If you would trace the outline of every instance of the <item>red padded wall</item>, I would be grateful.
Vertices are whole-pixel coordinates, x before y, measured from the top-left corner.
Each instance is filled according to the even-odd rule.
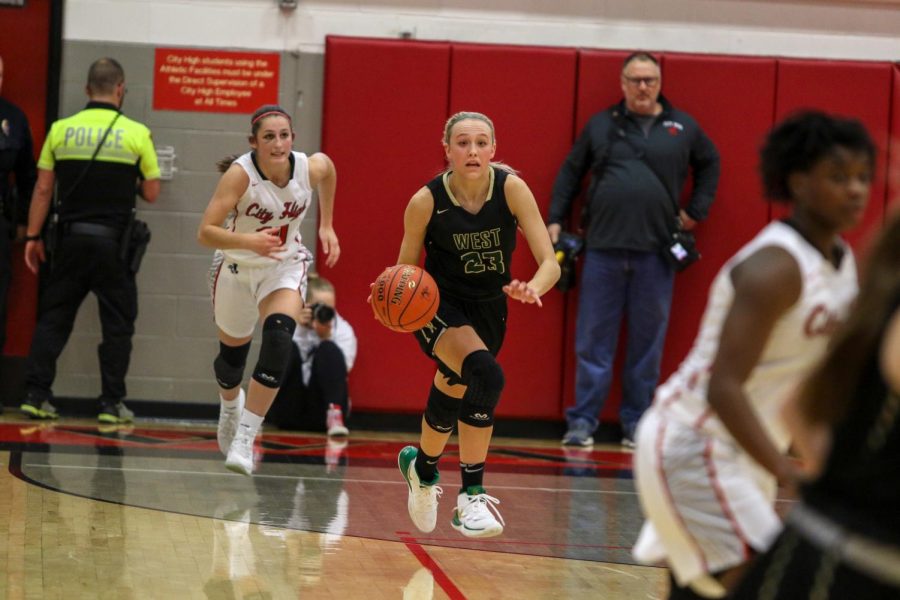
[[[369,283],[384,266],[394,263],[402,234],[402,214],[410,195],[445,164],[439,140],[445,118],[457,110],[478,110],[491,116],[497,128],[498,157],[520,170],[545,214],[555,176],[575,137],[591,115],[621,99],[619,75],[626,52],[374,40],[333,37],[327,39],[323,149],[335,160],[339,175],[336,224],[344,255],[336,269],[320,268],[338,287],[341,311],[358,329],[361,353],[350,384],[355,406],[371,410],[420,412],[433,369],[411,337],[389,332],[374,322],[364,301]],[[708,285],[722,263],[765,224],[770,214],[761,196],[757,173],[757,151],[765,133],[776,120],[803,106],[860,117],[879,144],[879,170],[865,224],[870,227],[881,219],[887,194],[900,199],[900,67],[885,63],[817,61],[669,54],[663,56],[663,91],[675,105],[693,115],[718,146],[722,159],[722,178],[710,216],[697,233],[704,259],[677,278],[673,312],[663,365],[663,378],[675,368],[688,350],[706,302]],[[508,337],[500,358],[508,376],[508,388],[499,412],[503,416],[562,418],[561,404],[572,404],[574,376],[574,319],[577,308],[577,292],[564,297],[555,290],[547,295],[544,309],[512,305]],[[522,237],[512,273],[521,278],[533,273],[533,260]],[[616,381],[602,418],[616,420],[619,391]],[[888,188],[886,170],[889,130],[894,132],[891,151],[897,171]],[[861,231],[848,236],[857,243]]]
[[[886,200],[889,210],[898,210],[900,206],[900,65],[893,65],[892,74],[892,84],[893,88],[891,114],[890,138],[888,170]]]
[[[813,107],[834,113],[857,118],[865,124],[879,149],[876,177],[873,182],[872,193],[863,224],[845,236],[856,246],[865,236],[882,222],[885,201],[888,134],[890,119],[892,74],[893,66],[889,63],[841,61],[821,61],[780,59],[778,63],[776,121],[798,109]]]
[[[334,218],[343,253],[336,267],[328,270],[322,261],[317,268],[336,285],[339,311],[355,328],[359,342],[358,359],[350,379],[354,407],[368,410],[419,411],[423,408],[434,369],[432,363],[424,357],[412,335],[391,332],[376,322],[366,301],[368,286],[386,266],[395,264],[403,234],[403,212],[411,195],[443,166],[443,153],[439,142],[446,117],[449,82],[450,50],[449,44],[330,37],[326,40],[323,130],[323,150],[333,159],[339,176]]]
[[[675,106],[691,114],[717,146],[721,161],[721,174],[718,190],[708,218],[695,229],[702,259],[683,273],[677,275],[661,375],[663,380],[676,369],[691,347],[706,303],[708,288],[722,264],[768,222],[769,206],[762,196],[757,169],[759,147],[772,123],[775,92],[776,63],[774,59],[667,54],[663,77],[665,94]],[[752,89],[745,86],[752,80]]]
[[[556,171],[571,147],[570,132],[574,109],[576,50],[488,45],[453,44],[449,114],[467,110],[485,113],[494,121],[497,139],[496,158],[513,166],[534,193],[542,215],[546,215]],[[499,359],[506,373],[507,385],[497,414],[504,416],[555,418],[560,414],[560,388],[562,380],[564,297],[554,289],[544,296],[542,308],[510,301],[507,336]],[[524,237],[519,234],[512,270],[513,277],[527,281],[534,273],[536,264]]]
[[[35,158],[39,154],[45,135],[46,94],[48,79],[50,11],[50,2],[27,2],[25,8],[0,7],[0,21],[3,25],[3,33],[0,37],[0,54],[4,61],[3,97],[19,106],[27,114],[35,146]],[[7,319],[7,340],[4,348],[0,348],[0,354],[27,356],[36,317],[37,293],[37,280],[25,267],[22,253],[23,247],[17,243],[13,250],[13,275],[10,290]]]

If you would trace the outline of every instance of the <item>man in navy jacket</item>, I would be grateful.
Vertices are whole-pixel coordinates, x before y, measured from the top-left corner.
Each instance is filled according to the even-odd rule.
[[[663,257],[679,218],[682,228],[689,230],[706,217],[715,195],[719,176],[719,153],[691,116],[673,107],[661,94],[661,73],[657,60],[648,53],[636,52],[624,60],[621,78],[622,102],[591,117],[561,168],[554,186],[548,220],[550,237],[555,244],[586,172],[591,169],[591,181],[586,202],[586,251],[580,287],[576,332],[576,404],[566,411],[568,429],[562,441],[565,445],[589,446],[611,384],[618,337],[623,317],[627,317],[627,334],[620,414],[624,445],[632,445],[635,425],[651,401],[658,379],[675,273]],[[684,209],[677,202],[690,171],[693,175],[693,194]]]

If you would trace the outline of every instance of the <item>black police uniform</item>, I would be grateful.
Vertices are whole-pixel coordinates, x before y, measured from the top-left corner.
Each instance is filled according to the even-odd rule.
[[[516,244],[517,221],[507,206],[504,187],[508,172],[492,165],[490,190],[486,201],[477,215],[466,211],[453,197],[449,187],[449,173],[444,173],[427,183],[434,199],[434,206],[425,237],[425,270],[436,280],[440,293],[440,304],[435,319],[415,333],[422,350],[433,359],[434,345],[445,328],[471,325],[493,355],[500,351],[506,330],[507,300],[502,288],[511,281],[510,269],[512,254]],[[438,369],[454,383],[459,383],[458,375],[438,360]]]
[[[59,235],[49,276],[40,296],[37,324],[28,361],[26,376],[27,404],[38,406],[51,398],[51,387],[56,375],[56,362],[70,336],[78,309],[89,291],[97,295],[103,340],[98,348],[101,376],[100,411],[104,413],[126,396],[125,378],[132,348],[132,338],[138,309],[135,276],[122,256],[123,231],[133,215],[137,180],[159,178],[159,170],[150,132],[145,126],[122,115],[113,104],[90,101],[85,109],[52,125],[38,162],[39,169],[54,169],[57,176]],[[102,141],[102,149],[94,156],[95,151]]]
[[[36,168],[34,159],[32,138],[27,118],[23,111],[13,104],[0,97],[0,205],[2,212],[0,219],[0,354],[5,343],[8,294],[12,276],[11,252],[17,226],[27,224],[29,204],[36,177]],[[15,175],[15,188],[10,184],[10,173]]]

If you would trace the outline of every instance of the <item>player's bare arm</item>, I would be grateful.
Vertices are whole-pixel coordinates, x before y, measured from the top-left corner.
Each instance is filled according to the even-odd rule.
[[[880,356],[880,365],[882,373],[890,389],[895,393],[900,393],[900,309],[894,313],[888,324],[882,346]]]
[[[222,177],[205,211],[198,230],[198,241],[203,246],[220,249],[248,249],[264,256],[273,256],[284,249],[281,242],[278,228],[269,228],[251,234],[231,232],[223,228],[222,224],[230,213],[235,210],[239,200],[249,185],[249,177],[239,165],[232,165]]]
[[[830,451],[831,441],[831,428],[825,421],[811,422],[804,413],[796,397],[791,397],[781,412],[792,439],[792,447],[797,454],[801,461],[802,477],[810,479],[815,478],[821,471],[824,466],[824,461]]]
[[[539,268],[529,282],[513,281],[503,289],[511,298],[524,302],[541,304],[540,297],[552,288],[560,277],[560,268],[555,256],[548,232],[533,195],[525,182],[515,175],[508,175],[504,188],[508,206],[515,217]]]
[[[338,239],[333,226],[333,212],[336,189],[336,170],[332,161],[326,154],[319,152],[309,156],[309,172],[310,184],[317,190],[319,213],[319,225],[318,234],[326,259],[327,266],[331,267],[336,264],[340,256],[340,248]]]
[[[724,322],[717,354],[712,366],[708,392],[708,401],[730,433],[753,459],[783,482],[791,481],[794,477],[793,465],[775,447],[746,398],[743,387],[759,360],[776,322],[800,298],[802,283],[799,265],[785,249],[766,246],[753,254],[733,269],[734,300]]]
[[[426,229],[431,217],[434,206],[434,199],[427,187],[423,187],[413,195],[404,213],[404,234],[396,264],[408,264],[417,265],[423,249]]]

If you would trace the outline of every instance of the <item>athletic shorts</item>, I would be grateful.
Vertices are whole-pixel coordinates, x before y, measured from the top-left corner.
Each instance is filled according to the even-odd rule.
[[[665,559],[679,585],[685,586],[706,574],[713,575],[747,561],[751,556],[750,549],[761,552],[766,550],[782,529],[782,524],[774,509],[776,488],[774,480],[732,441],[721,440],[666,416],[657,405],[646,411],[637,428],[634,459],[635,481],[646,522],[633,551],[634,558],[643,563],[652,565]]]
[[[414,334],[423,352],[430,358],[436,361],[439,371],[448,378],[451,385],[461,384],[460,376],[434,356],[434,347],[441,335],[449,328],[471,326],[491,353],[496,357],[502,346],[505,335],[508,310],[507,299],[505,295],[494,300],[477,302],[465,301],[442,293],[438,310],[431,322]]]
[[[226,334],[233,337],[241,338],[251,336],[260,317],[258,306],[259,302],[277,289],[290,289],[299,290],[302,299],[306,297],[307,275],[310,261],[308,254],[299,253],[280,263],[271,266],[253,267],[229,261],[220,250],[215,252],[210,272],[210,284],[215,323]]]

